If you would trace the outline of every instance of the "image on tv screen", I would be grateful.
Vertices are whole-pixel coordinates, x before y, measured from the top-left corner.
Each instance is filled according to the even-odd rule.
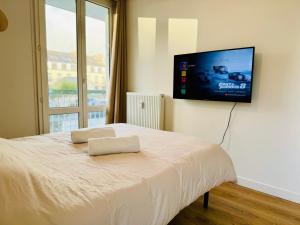
[[[191,54],[177,55],[174,58],[174,80],[173,97],[180,99],[194,99],[241,102],[251,102],[253,70],[254,47],[244,48],[196,53]]]

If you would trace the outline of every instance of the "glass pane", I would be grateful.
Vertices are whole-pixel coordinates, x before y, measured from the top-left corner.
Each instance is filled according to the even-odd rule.
[[[70,114],[66,114],[50,115],[50,133],[59,132],[66,132],[74,130],[79,128],[79,120],[78,113],[74,113]]]
[[[90,106],[97,106],[106,105],[106,78],[108,77],[109,69],[109,43],[109,12],[107,8],[100,6],[90,2],[86,1],[86,37],[87,71],[87,86],[88,94],[87,92],[88,104]]]
[[[88,115],[88,126],[89,128],[93,128],[105,125],[105,111],[102,111],[98,112],[89,112]]]
[[[47,66],[48,76],[49,98],[49,108],[58,107],[74,107],[78,106],[78,93],[77,70],[77,54],[76,31],[76,0],[46,0],[45,10],[46,14],[46,30],[47,54],[48,62]]]

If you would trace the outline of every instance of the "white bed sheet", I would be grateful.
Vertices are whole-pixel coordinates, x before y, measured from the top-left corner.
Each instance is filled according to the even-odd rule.
[[[140,136],[141,152],[90,157],[87,153],[87,144],[75,145],[71,143],[69,133],[46,135],[17,139],[13,142],[1,139],[0,146],[0,225],[7,225],[98,225],[165,225],[180,211],[206,192],[224,182],[237,180],[231,159],[223,149],[216,145],[195,138],[172,132],[160,131],[124,124],[109,125],[115,129],[117,136],[136,135]]]

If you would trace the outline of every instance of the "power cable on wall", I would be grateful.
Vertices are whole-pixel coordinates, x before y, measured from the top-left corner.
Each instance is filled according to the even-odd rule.
[[[219,143],[220,147],[223,143],[226,136],[226,134],[229,128],[231,120],[233,110],[234,110],[237,104],[237,102],[235,102],[232,108],[231,108],[227,124],[227,126],[224,133],[223,132],[223,136],[221,142]]]

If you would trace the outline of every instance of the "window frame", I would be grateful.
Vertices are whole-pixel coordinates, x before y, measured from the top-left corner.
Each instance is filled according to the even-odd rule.
[[[78,107],[69,107],[51,108],[49,107],[48,84],[48,76],[47,65],[48,61],[47,56],[46,27],[45,6],[46,0],[32,0],[33,14],[33,30],[35,34],[34,38],[35,46],[34,45],[35,55],[36,76],[37,90],[38,114],[39,134],[49,133],[50,129],[50,115],[60,114],[77,113],[79,114],[79,121],[78,123],[80,128],[87,127],[88,125],[88,112],[95,112],[101,110],[106,111],[106,106],[94,107],[88,106],[87,97],[87,78],[86,55],[85,8],[85,2],[90,2],[106,8],[108,9],[109,17],[109,28],[107,48],[108,50],[108,71],[106,79],[109,80],[110,68],[111,45],[112,41],[113,10],[113,0],[76,0],[76,29],[77,51],[77,62],[78,96]]]

